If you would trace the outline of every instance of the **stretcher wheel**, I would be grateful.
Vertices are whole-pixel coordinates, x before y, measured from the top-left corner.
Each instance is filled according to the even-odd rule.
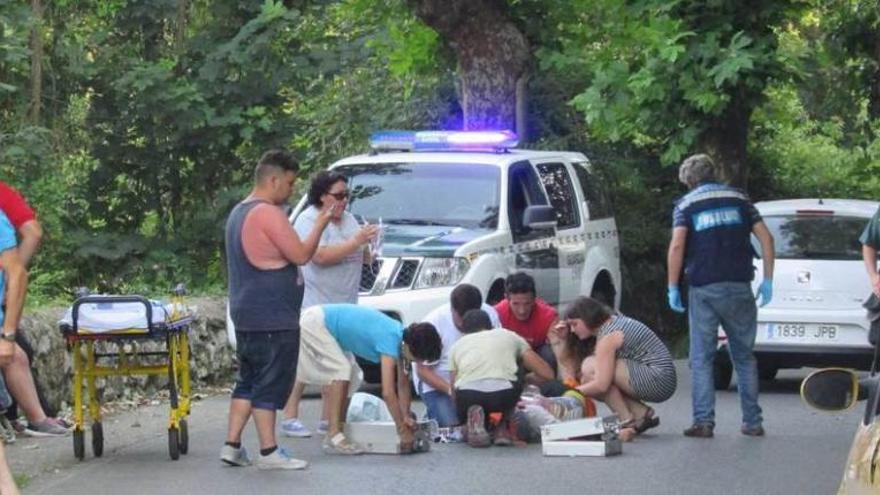
[[[93,453],[95,457],[101,457],[103,453],[103,445],[104,441],[102,423],[100,422],[96,422],[92,424],[92,445]]]
[[[188,425],[187,420],[183,419],[179,423],[179,449],[180,453],[186,455],[188,452]]]
[[[168,440],[169,454],[172,460],[178,460],[180,455],[180,437],[178,428],[174,427],[170,427],[168,431]]]
[[[84,431],[78,428],[74,430],[73,435],[74,453],[76,458],[80,460],[84,459],[85,452],[84,439]]]

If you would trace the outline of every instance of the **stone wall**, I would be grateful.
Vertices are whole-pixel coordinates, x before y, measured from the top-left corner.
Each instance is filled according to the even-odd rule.
[[[57,323],[67,308],[56,307],[27,311],[22,320],[21,326],[35,350],[35,376],[51,405],[63,409],[72,403],[72,355],[68,350]],[[191,329],[190,339],[191,349],[191,376],[194,386],[214,386],[231,384],[234,376],[233,361],[234,352],[227,342],[225,312],[225,300],[221,298],[191,298],[186,301],[195,314],[196,319]],[[149,396],[167,387],[167,378],[163,376],[136,376],[132,377],[110,377],[98,380],[101,402],[112,400],[133,400],[138,397]],[[138,350],[164,349],[164,345],[154,342],[139,345]]]

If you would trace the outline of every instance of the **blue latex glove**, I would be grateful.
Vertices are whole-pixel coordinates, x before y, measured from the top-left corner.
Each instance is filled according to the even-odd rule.
[[[765,278],[760,285],[756,293],[756,300],[760,298],[760,302],[759,306],[762,307],[766,306],[772,299],[772,279]]]
[[[669,285],[667,294],[669,307],[674,311],[678,313],[684,313],[685,309],[682,303],[680,291],[678,286],[673,285]]]

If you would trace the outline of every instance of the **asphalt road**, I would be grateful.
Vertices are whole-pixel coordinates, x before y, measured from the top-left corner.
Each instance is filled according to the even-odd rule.
[[[625,446],[622,456],[606,458],[544,458],[539,447],[474,449],[462,444],[434,445],[430,453],[403,457],[370,455],[355,458],[324,455],[320,449],[320,438],[280,440],[300,457],[313,463],[307,471],[265,472],[252,467],[234,468],[222,465],[217,456],[225,435],[227,397],[209,397],[195,404],[190,423],[190,453],[174,463],[167,455],[167,405],[148,406],[105,420],[105,452],[103,458],[92,458],[88,436],[86,461],[78,462],[73,457],[71,439],[23,439],[8,449],[14,471],[27,477],[24,493],[65,495],[114,493],[137,494],[237,493],[382,494],[570,494],[590,493],[613,494],[834,494],[862,408],[838,415],[814,412],[801,403],[797,390],[806,370],[783,372],[775,382],[762,384],[762,399],[767,437],[749,438],[739,434],[739,406],[735,388],[718,394],[716,435],[714,439],[689,439],[680,433],[690,422],[689,376],[685,364],[679,363],[679,389],[671,400],[655,406],[662,422],[656,430]],[[320,401],[314,399],[304,402],[306,424],[316,425]],[[257,449],[253,429],[247,430],[245,444],[253,454]]]

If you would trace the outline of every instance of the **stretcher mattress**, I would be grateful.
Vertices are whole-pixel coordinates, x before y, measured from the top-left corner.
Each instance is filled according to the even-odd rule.
[[[143,303],[137,302],[98,302],[80,304],[77,319],[77,332],[81,334],[120,333],[140,333],[148,331],[146,307]],[[189,316],[189,311],[185,306],[151,299],[152,321],[154,327],[164,327]],[[59,321],[59,325],[73,327],[72,307],[67,309],[63,318]]]

